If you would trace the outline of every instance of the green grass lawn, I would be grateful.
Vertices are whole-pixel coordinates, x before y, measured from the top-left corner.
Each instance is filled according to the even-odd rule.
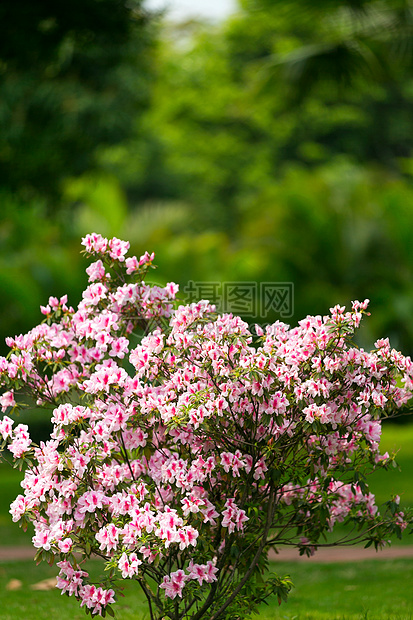
[[[282,575],[290,574],[295,585],[288,603],[278,606],[276,599],[271,600],[269,606],[262,605],[258,620],[363,620],[413,620],[413,589],[411,585],[413,577],[413,559],[388,561],[378,560],[347,564],[284,563],[272,564],[271,569]],[[86,617],[83,609],[79,609],[77,601],[60,594],[59,590],[32,591],[30,585],[56,574],[57,570],[46,565],[35,566],[34,562],[0,562],[0,599],[2,606],[0,617],[4,620],[48,620],[52,617],[57,617],[61,620],[80,620]],[[126,582],[125,596],[114,606],[118,620],[150,620],[145,603],[136,583]],[[12,579],[19,579],[23,585],[19,591],[6,591],[5,586]],[[101,569],[95,561],[96,574]]]
[[[413,590],[411,586],[411,580],[413,576],[413,559],[388,561],[376,560],[353,563],[331,564],[280,564],[278,570],[290,574],[295,586],[288,603],[279,607],[274,605],[267,612],[263,611],[260,615],[260,620],[283,619],[345,620],[358,620],[363,618],[371,620],[405,620],[413,618]]]
[[[374,473],[369,480],[372,492],[375,493],[378,503],[382,503],[388,499],[390,495],[395,493],[400,495],[401,499],[401,505],[413,507],[413,424],[405,425],[384,425],[381,443],[381,448],[382,452],[388,451],[390,453],[398,450],[397,459],[400,469],[394,469],[387,471],[382,470]]]

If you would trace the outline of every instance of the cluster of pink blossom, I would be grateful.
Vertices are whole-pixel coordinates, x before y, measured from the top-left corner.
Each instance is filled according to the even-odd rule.
[[[57,579],[57,587],[62,590],[62,594],[66,592],[69,596],[74,595],[78,597],[81,601],[81,606],[86,606],[87,609],[91,611],[92,615],[101,615],[102,611],[109,605],[115,601],[114,597],[115,593],[113,589],[104,589],[93,584],[84,583],[84,579],[89,577],[88,572],[78,569],[74,569],[70,563],[66,561],[61,561],[56,564],[61,569]]]
[[[312,553],[318,548],[323,533],[342,520],[358,524],[361,538],[379,544],[405,527],[409,517],[398,510],[380,512],[367,486],[357,485],[361,475],[390,464],[390,455],[380,455],[381,418],[404,406],[413,394],[413,363],[391,348],[387,340],[379,340],[373,353],[355,347],[350,340],[368,304],[354,302],[350,312],[336,305],[327,316],[307,317],[293,329],[279,321],[263,329],[257,326],[255,336],[241,318],[228,314],[217,316],[214,307],[204,300],[172,310],[178,287],[171,282],[164,287],[145,285],[144,278],[155,256],[127,257],[129,243],[92,234],[82,240],[88,254],[98,258],[87,270],[90,281],[77,308],[67,307],[67,298],[51,298],[42,311],[46,320],[27,334],[9,339],[10,356],[0,359],[0,381],[5,390],[0,400],[4,412],[20,408],[19,391],[23,386],[41,407],[50,406],[53,429],[49,439],[37,446],[31,443],[26,425],[14,426],[9,415],[0,420],[0,434],[13,458],[28,460],[22,492],[11,505],[12,520],[34,523],[33,544],[47,560],[52,553],[60,558],[58,587],[79,599],[93,614],[102,614],[116,599],[113,579],[97,586],[88,582],[88,573],[79,568],[76,553],[100,556],[117,579],[136,579],[158,617],[197,618],[221,616],[243,590],[247,576],[260,569],[260,558],[270,547],[288,544]],[[142,330],[141,342],[130,350],[130,335]],[[277,587],[285,594],[290,587],[280,580]]]
[[[31,441],[28,426],[24,424],[19,424],[14,430],[13,427],[14,420],[5,415],[1,421],[0,419],[0,433],[4,440],[9,440],[8,449],[16,459],[20,457],[27,452],[31,445]]]
[[[174,572],[169,575],[165,576],[160,586],[165,592],[165,596],[173,599],[177,596],[182,597],[182,591],[186,583],[191,580],[197,580],[200,586],[204,583],[211,583],[216,581],[216,574],[218,570],[214,565],[212,561],[208,561],[207,564],[194,564],[191,559],[188,566],[188,574],[185,574],[184,570],[180,569]]]

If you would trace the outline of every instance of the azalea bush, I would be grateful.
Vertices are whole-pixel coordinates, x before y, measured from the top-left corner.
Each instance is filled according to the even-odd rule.
[[[65,299],[52,298],[42,310],[44,321],[27,334],[7,339],[11,354],[0,360],[3,418],[0,423],[3,457],[25,468],[23,491],[11,505],[12,519],[25,527],[32,521],[37,560],[56,561],[60,570],[57,587],[80,602],[91,615],[111,613],[125,579],[134,580],[146,596],[151,619],[244,619],[272,594],[285,601],[292,586],[290,578],[268,572],[268,550],[289,546],[308,556],[324,545],[363,542],[379,548],[408,527],[412,516],[399,510],[397,495],[379,509],[368,486],[368,473],[394,465],[394,455],[380,454],[381,419],[407,408],[413,389],[413,363],[383,340],[376,342],[374,352],[365,352],[351,342],[368,304],[354,301],[350,312],[337,305],[327,316],[306,317],[294,329],[280,322],[253,330],[238,316],[217,314],[207,301],[176,307],[177,286],[171,282],[164,287],[146,285],[145,278],[153,265],[153,255],[127,257],[129,243],[92,234],[82,239],[86,254],[94,259],[88,268],[89,283],[76,310]],[[13,418],[32,398],[41,410],[50,407],[53,430],[49,439],[37,446],[31,441],[28,427]],[[105,561],[105,575],[98,584],[90,581],[86,562],[95,555]],[[325,536],[342,522],[350,525],[339,540],[329,543]]]

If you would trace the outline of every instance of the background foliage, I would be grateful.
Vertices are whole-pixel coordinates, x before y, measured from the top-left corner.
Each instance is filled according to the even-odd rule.
[[[370,347],[377,336],[390,335],[394,346],[413,353],[412,290],[413,248],[410,240],[413,218],[412,100],[413,96],[413,8],[411,0],[286,0],[275,3],[265,0],[242,0],[236,14],[221,24],[196,23],[172,24],[147,11],[142,1],[88,0],[70,7],[46,1],[17,3],[6,0],[0,8],[0,127],[0,338],[27,330],[39,320],[38,307],[49,295],[65,294],[76,304],[85,281],[78,237],[92,230],[131,239],[133,251],[156,250],[159,281],[175,280],[183,287],[190,281],[294,282],[294,322],[306,314],[325,313],[331,305],[369,296],[373,315],[360,339]],[[260,322],[281,318],[275,311]]]

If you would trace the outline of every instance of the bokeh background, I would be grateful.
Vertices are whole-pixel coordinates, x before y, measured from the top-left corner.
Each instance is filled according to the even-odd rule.
[[[377,337],[389,336],[394,346],[413,354],[413,2],[409,0],[238,0],[205,17],[192,17],[185,11],[162,12],[160,0],[73,0],[69,3],[46,0],[2,0],[0,12],[0,353],[5,354],[4,336],[25,332],[41,320],[39,308],[52,295],[68,294],[72,306],[78,302],[86,282],[85,263],[79,254],[81,235],[94,231],[131,240],[132,252],[156,251],[158,268],[153,278],[161,283],[174,280],[184,288],[188,282],[291,282],[294,286],[294,311],[288,322],[293,325],[307,314],[325,314],[333,304],[369,297],[371,314],[360,335],[360,344],[371,347]],[[257,313],[261,323],[281,318],[274,307],[265,320]]]

